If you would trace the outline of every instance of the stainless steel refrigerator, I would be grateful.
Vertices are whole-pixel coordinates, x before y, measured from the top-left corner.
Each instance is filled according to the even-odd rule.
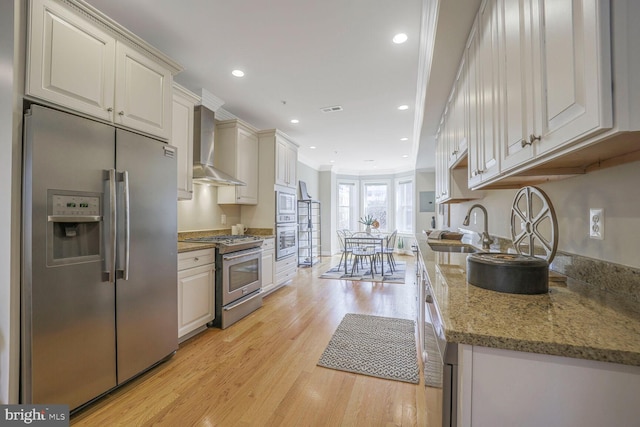
[[[177,329],[177,198],[175,149],[159,141],[102,123],[38,105],[32,105],[25,115],[24,140],[22,298],[21,403],[66,404],[73,410],[127,381],[174,353],[178,346]]]

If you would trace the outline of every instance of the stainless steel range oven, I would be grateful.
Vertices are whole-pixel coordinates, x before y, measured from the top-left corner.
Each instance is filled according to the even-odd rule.
[[[214,236],[185,240],[191,242],[204,242],[216,244],[215,257],[215,317],[211,325],[224,329],[241,319],[262,306],[262,279],[261,275],[262,259],[262,239],[255,236]]]

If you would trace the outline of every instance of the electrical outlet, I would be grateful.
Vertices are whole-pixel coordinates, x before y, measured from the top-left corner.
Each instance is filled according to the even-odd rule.
[[[221,223],[222,225],[226,225],[227,218],[225,214],[221,214]]]
[[[590,238],[595,239],[604,240],[604,208],[591,208],[589,218],[589,228],[590,226],[589,234]]]

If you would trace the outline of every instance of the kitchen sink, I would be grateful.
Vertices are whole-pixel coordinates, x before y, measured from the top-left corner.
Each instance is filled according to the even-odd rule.
[[[443,252],[466,253],[473,253],[480,252],[480,249],[474,247],[470,245],[463,245],[465,244],[460,245],[438,244],[433,244],[429,243],[430,248],[434,251],[439,252]]]
[[[548,292],[548,264],[546,260],[532,256],[527,255],[504,253],[483,253],[471,253],[467,258],[467,281],[471,284],[486,289],[504,293],[523,294],[540,294]]]

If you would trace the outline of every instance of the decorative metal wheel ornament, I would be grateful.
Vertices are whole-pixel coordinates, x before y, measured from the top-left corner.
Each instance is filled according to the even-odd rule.
[[[518,253],[546,259],[548,263],[552,261],[556,253],[558,241],[558,229],[557,220],[554,209],[547,195],[541,190],[535,187],[527,186],[518,191],[513,202],[511,212],[511,234],[514,247]]]

